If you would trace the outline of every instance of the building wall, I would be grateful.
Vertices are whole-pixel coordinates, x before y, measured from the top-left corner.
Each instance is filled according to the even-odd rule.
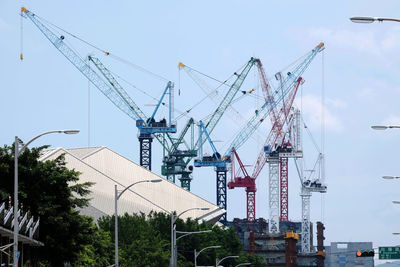
[[[369,250],[373,249],[372,242],[332,242],[330,246],[326,246],[326,254],[327,256],[325,260],[325,266],[328,267],[374,267],[374,261],[373,257],[356,257],[356,252],[359,250]]]

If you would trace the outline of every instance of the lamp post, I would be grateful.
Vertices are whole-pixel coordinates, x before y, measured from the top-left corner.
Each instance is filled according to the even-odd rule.
[[[400,176],[382,176],[383,179],[399,179],[400,177]]]
[[[240,257],[236,255],[234,256],[227,256],[218,261],[218,259],[216,259],[216,267],[218,267],[219,264],[226,259],[231,258],[238,258]]]
[[[214,248],[219,248],[222,246],[210,246],[205,248],[204,248],[198,252],[197,253],[195,248],[194,253],[194,265],[195,263],[194,267],[198,266],[197,265],[197,258],[201,252],[207,249]]]
[[[209,210],[209,208],[202,208],[197,207],[193,208],[190,208],[181,212],[181,213],[176,216],[175,217],[172,211],[171,214],[171,250],[170,267],[177,267],[176,261],[177,263],[176,242],[176,227],[175,223],[178,218],[183,214],[189,211],[194,210]],[[183,237],[182,235],[180,238]]]
[[[380,125],[378,126],[371,126],[372,129],[377,130],[383,130],[395,128],[400,128],[400,126],[393,125],[385,126]]]
[[[19,147],[19,138],[15,135],[14,150],[14,216],[13,220],[14,228],[13,235],[14,243],[13,248],[14,246],[13,253],[13,266],[16,267],[18,266],[18,260],[19,256],[18,249],[18,235],[19,231],[18,214],[18,158],[25,150],[30,143],[44,135],[55,133],[75,134],[79,133],[79,130],[57,130],[45,132],[36,136],[30,140],[25,144],[22,145],[21,150]]]
[[[241,264],[235,266],[235,267],[244,266],[248,266],[252,264],[250,263],[241,263]]]
[[[145,183],[149,182],[154,183],[160,182],[163,180],[161,179],[154,179],[150,180],[142,180],[134,183],[126,187],[120,192],[118,192],[117,185],[115,185],[115,211],[114,215],[115,219],[115,262],[114,266],[117,267],[119,266],[119,262],[118,243],[118,204],[117,206],[118,201],[122,194],[132,187],[133,186],[140,183]]]
[[[389,21],[400,22],[400,19],[390,18],[372,17],[351,17],[350,20],[355,23],[372,23],[376,21],[381,22],[385,21]]]

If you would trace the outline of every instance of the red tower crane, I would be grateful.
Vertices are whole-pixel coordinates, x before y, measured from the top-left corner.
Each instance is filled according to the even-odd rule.
[[[235,149],[233,147],[231,158],[231,180],[227,185],[230,190],[236,187],[245,187],[246,191],[247,207],[246,206],[247,214],[247,222],[254,221],[255,219],[255,194],[256,190],[255,179],[248,174],[246,169],[244,165],[240,159]],[[235,158],[239,165],[239,168],[236,172],[235,165]],[[240,176],[241,173],[244,176]]]
[[[232,153],[231,180],[228,184],[228,188],[231,189],[238,187],[245,187],[247,196],[247,222],[251,222],[255,220],[255,194],[256,190],[255,181],[267,161],[269,152],[272,152],[273,147],[278,147],[284,144],[285,137],[285,131],[284,133],[283,128],[285,121],[289,126],[293,120],[293,116],[288,116],[298,89],[299,85],[303,83],[303,79],[300,77],[294,85],[281,109],[270,116],[272,121],[272,117],[275,117],[272,128],[265,142],[262,150],[258,157],[252,176],[248,175],[248,174],[235,149],[232,147]],[[240,168],[237,172],[235,169],[235,158],[238,163]],[[265,148],[269,149],[269,151],[265,152]],[[267,82],[263,84],[269,86]],[[287,189],[287,182],[286,184],[286,191]],[[268,97],[267,93],[265,97]],[[287,173],[287,167],[286,169],[286,175]]]

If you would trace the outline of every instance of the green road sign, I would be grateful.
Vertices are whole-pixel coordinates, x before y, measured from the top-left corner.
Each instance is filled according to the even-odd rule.
[[[400,259],[400,247],[379,247],[379,259]]]

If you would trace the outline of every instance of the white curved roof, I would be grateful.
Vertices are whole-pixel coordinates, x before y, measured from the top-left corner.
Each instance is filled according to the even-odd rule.
[[[82,210],[82,213],[89,215],[97,219],[104,215],[114,215],[114,209],[115,185],[117,185],[118,190],[122,190],[133,183],[143,180],[162,178],[162,182],[154,183],[140,183],[135,185],[129,189],[122,195],[118,201],[118,214],[120,215],[126,212],[130,214],[142,212],[146,214],[150,213],[150,211],[165,212],[169,213],[175,210],[177,214],[188,209],[196,207],[203,208],[209,208],[209,210],[194,210],[186,212],[179,217],[183,219],[189,218],[197,218],[208,222],[215,223],[226,211],[214,204],[186,190],[131,161],[106,147],[91,147],[87,148],[76,148],[68,149],[60,148],[46,151],[40,158],[41,161],[50,160],[54,159],[65,152],[66,167],[81,172],[80,178],[80,182],[92,182],[96,183],[90,188],[92,192],[90,196],[91,200],[89,207]]]

